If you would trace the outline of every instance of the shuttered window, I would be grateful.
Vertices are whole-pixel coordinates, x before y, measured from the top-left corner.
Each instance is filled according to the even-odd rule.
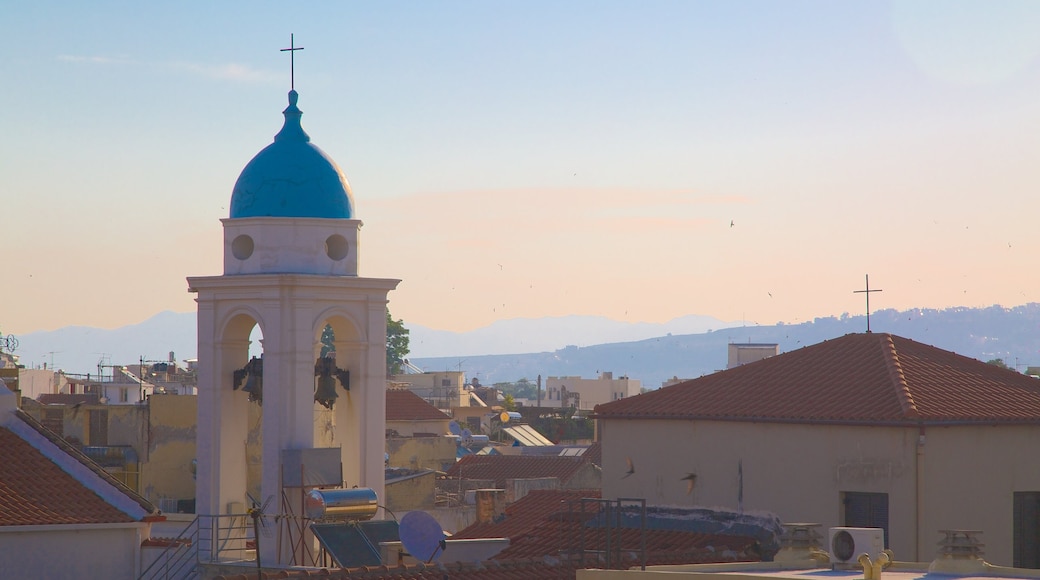
[[[842,498],[844,509],[844,526],[851,527],[883,528],[885,547],[889,548],[889,527],[888,494],[884,493],[850,492],[842,492]]]
[[[1017,568],[1025,568],[1040,569],[1040,492],[1015,492],[1013,504],[1013,566]]]

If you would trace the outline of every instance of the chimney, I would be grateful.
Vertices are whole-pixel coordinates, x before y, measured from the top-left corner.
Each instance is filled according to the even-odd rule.
[[[502,511],[505,495],[505,490],[499,489],[479,489],[475,490],[476,504],[476,521],[480,523],[491,523]]]

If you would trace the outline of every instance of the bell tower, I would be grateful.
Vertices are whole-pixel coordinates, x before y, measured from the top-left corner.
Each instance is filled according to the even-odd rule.
[[[332,159],[312,143],[302,127],[297,91],[290,91],[282,129],[243,169],[232,192],[229,217],[223,220],[224,275],[188,278],[189,291],[195,293],[198,311],[198,407],[196,509],[199,516],[215,516],[251,506],[246,489],[259,472],[260,502],[269,502],[268,512],[278,513],[286,484],[306,485],[308,477],[299,465],[283,465],[284,456],[304,457],[313,450],[340,458],[343,487],[371,487],[382,500],[384,489],[385,383],[387,296],[400,280],[359,277],[360,221],[355,217],[352,192],[344,175]],[[288,563],[284,545],[280,554],[276,541],[266,541],[259,546],[263,563]],[[335,358],[322,358],[320,338],[327,325],[333,330]],[[250,334],[257,325],[262,333],[262,357],[250,358]]]

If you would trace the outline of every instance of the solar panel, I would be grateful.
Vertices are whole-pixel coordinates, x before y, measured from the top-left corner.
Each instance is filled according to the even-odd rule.
[[[311,524],[311,529],[321,545],[332,557],[338,566],[345,568],[351,568],[363,566],[383,566],[379,549],[379,543],[400,541],[397,521],[387,520],[385,521],[371,521],[325,524]]]

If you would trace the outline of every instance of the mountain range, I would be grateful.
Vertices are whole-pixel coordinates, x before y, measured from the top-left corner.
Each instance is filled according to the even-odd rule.
[[[604,371],[641,380],[644,387],[655,388],[672,377],[692,378],[725,368],[728,343],[777,343],[781,353],[867,328],[864,316],[823,317],[799,324],[753,325],[728,322],[705,316],[689,315],[661,324],[619,322],[602,317],[582,316],[503,320],[485,327],[461,333],[430,329],[404,321],[410,336],[410,363],[424,370],[461,370],[485,384],[553,376],[580,376],[591,378]],[[78,326],[21,335],[16,353],[27,367],[59,368],[75,374],[97,373],[99,365],[190,359],[196,356],[196,314],[164,311],[141,323],[110,330]],[[870,320],[872,331],[892,333],[981,360],[1002,359],[1010,366],[1022,371],[1029,365],[1040,366],[1040,304],[1032,303],[1015,307],[884,310],[872,314]]]

